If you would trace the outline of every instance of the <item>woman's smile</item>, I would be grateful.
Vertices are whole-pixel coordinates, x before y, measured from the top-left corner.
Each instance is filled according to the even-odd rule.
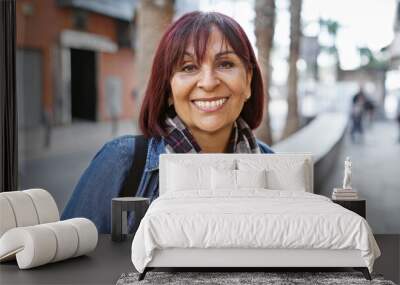
[[[230,97],[225,97],[218,99],[219,98],[213,99],[206,99],[192,100],[191,103],[199,110],[203,112],[207,112],[207,113],[211,112],[215,112],[221,110],[225,105],[229,98]]]

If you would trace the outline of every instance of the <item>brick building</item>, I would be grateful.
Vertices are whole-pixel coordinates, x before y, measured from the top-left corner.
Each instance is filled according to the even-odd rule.
[[[121,119],[133,117],[135,112],[134,91],[135,85],[134,62],[135,58],[134,47],[134,18],[135,0],[90,0],[18,0],[17,5],[17,88],[19,115],[20,127],[32,128],[40,125],[45,117],[55,124],[67,124],[77,120],[101,121],[110,119],[111,115]]]

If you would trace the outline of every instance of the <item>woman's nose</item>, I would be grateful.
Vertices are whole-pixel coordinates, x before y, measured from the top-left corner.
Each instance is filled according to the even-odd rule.
[[[206,91],[211,91],[218,86],[220,82],[218,78],[215,76],[214,71],[210,68],[204,68],[200,73],[200,77],[197,84],[198,87],[203,89]]]

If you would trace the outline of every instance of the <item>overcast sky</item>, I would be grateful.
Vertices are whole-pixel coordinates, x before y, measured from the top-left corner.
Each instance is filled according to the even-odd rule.
[[[343,26],[339,29],[337,43],[341,59],[342,67],[346,69],[354,68],[359,65],[359,57],[357,51],[357,46],[366,46],[374,51],[378,51],[382,48],[390,44],[393,39],[394,33],[394,21],[396,9],[396,0],[305,0],[302,15],[305,22],[322,17],[326,19],[330,18],[339,22]]]
[[[318,20],[321,17],[338,21],[342,26],[338,32],[337,43],[340,54],[341,64],[344,69],[349,69],[356,68],[359,64],[359,58],[357,50],[357,46],[366,46],[375,51],[376,51],[387,45],[392,41],[393,37],[394,18],[396,10],[396,0],[304,0],[302,14],[304,24],[311,23]],[[253,20],[255,15],[253,8],[254,0],[203,0],[199,2],[199,9],[204,10],[212,10],[221,12],[229,15],[233,17],[242,25],[254,46],[255,41]],[[277,0],[278,13],[276,29],[275,41],[278,45],[283,47],[288,46],[289,40],[289,24],[290,16],[287,10],[289,1],[285,0]],[[314,35],[318,34],[318,29],[316,25],[308,24],[304,31],[309,35]],[[320,40],[324,41],[324,37]]]

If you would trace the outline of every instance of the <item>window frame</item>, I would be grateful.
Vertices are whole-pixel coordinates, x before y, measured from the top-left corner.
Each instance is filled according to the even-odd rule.
[[[17,109],[16,84],[16,0],[7,0],[5,1],[0,1],[0,130],[1,134],[0,145],[0,192],[9,191],[14,191],[18,190],[18,140]]]

